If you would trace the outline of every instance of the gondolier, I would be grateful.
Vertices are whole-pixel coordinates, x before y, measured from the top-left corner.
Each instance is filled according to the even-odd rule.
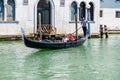
[[[87,20],[85,20],[84,16],[81,22],[82,28],[83,28],[84,38],[86,36],[87,28],[86,23],[87,25]]]

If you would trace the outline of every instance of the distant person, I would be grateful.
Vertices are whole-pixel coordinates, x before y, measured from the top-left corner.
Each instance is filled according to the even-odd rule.
[[[65,34],[62,39],[62,42],[67,42],[69,40],[67,36]]]
[[[108,29],[106,25],[104,25],[104,29],[105,37],[108,38]]]
[[[103,27],[104,26],[100,25],[100,37],[103,38]]]
[[[84,16],[81,22],[82,28],[83,28],[84,38],[86,36],[87,28],[86,23],[87,25],[87,20],[85,20]]]

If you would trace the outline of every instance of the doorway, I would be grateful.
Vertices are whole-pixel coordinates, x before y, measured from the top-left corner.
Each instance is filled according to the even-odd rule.
[[[39,23],[38,17],[39,19],[39,12],[41,15],[41,25],[44,24],[51,24],[51,8],[50,1],[47,2],[47,0],[41,0],[38,2],[37,9],[37,23]]]
[[[39,0],[37,4],[37,19],[36,17],[37,23],[37,31],[39,27],[43,28],[42,29],[42,33],[43,35],[46,34],[55,34],[56,33],[55,22],[55,8],[53,0]],[[41,15],[42,16],[39,16],[39,12]],[[40,24],[41,26],[39,26],[39,22]]]

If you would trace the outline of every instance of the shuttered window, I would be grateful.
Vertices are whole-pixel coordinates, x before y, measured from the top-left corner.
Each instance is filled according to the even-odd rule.
[[[116,18],[120,18],[120,11],[116,11]]]
[[[103,17],[103,12],[104,11],[100,10],[100,17]]]

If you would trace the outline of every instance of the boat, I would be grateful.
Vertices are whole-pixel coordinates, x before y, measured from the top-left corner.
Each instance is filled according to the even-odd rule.
[[[70,41],[66,42],[60,42],[46,41],[44,40],[40,41],[29,38],[27,38],[25,34],[23,29],[21,29],[22,34],[22,38],[24,42],[25,46],[32,48],[36,48],[45,49],[58,49],[67,48],[79,46],[83,44],[86,40],[87,39],[87,35],[86,37],[78,37],[76,40],[72,41],[68,42]]]

